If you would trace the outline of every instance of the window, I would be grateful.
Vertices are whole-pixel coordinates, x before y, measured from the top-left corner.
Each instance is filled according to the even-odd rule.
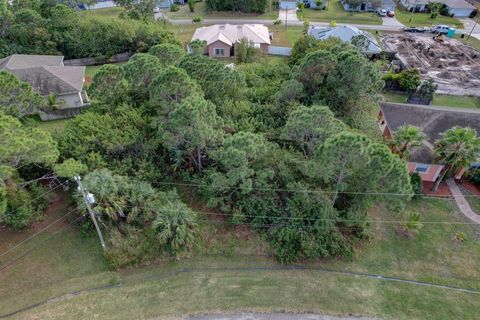
[[[430,165],[426,164],[417,163],[416,165],[415,172],[422,173],[424,173],[428,171],[429,166]]]
[[[257,48],[261,48],[261,45],[259,43],[255,43],[254,42],[253,47],[259,49]]]
[[[222,55],[223,57],[224,53],[224,49],[222,48],[214,48],[214,55]]]

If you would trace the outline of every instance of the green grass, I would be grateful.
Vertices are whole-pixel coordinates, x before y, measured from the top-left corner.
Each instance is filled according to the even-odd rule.
[[[79,15],[101,18],[117,18],[119,14],[123,12],[125,8],[121,7],[114,7],[110,8],[104,8],[92,10],[84,10],[78,11]]]
[[[94,316],[103,319],[180,318],[183,314],[205,312],[244,310],[270,311],[275,310],[312,311],[336,314],[359,314],[379,317],[383,319],[474,319],[480,307],[478,295],[412,285],[388,282],[376,279],[310,271],[237,270],[242,267],[279,267],[274,260],[262,256],[270,253],[269,246],[254,233],[245,228],[233,229],[208,225],[203,227],[192,258],[176,261],[157,261],[154,266],[118,271],[109,271],[103,262],[101,251],[95,235],[84,239],[75,228],[69,227],[35,250],[13,267],[0,274],[0,314],[59,295],[78,290],[110,284],[121,284],[114,288],[83,292],[78,295],[57,299],[46,305],[18,314],[15,318],[62,319],[83,319]],[[400,226],[389,224],[374,224],[374,240],[359,247],[353,261],[341,260],[320,261],[311,265],[333,269],[372,273],[480,289],[480,284],[477,280],[480,276],[480,248],[476,234],[480,228],[469,225],[426,225],[415,238],[406,238],[398,232]],[[382,206],[370,211],[373,220],[403,220],[411,211],[420,212],[424,221],[461,222],[465,221],[449,200],[422,199],[411,203],[404,214],[391,214]],[[468,239],[463,244],[452,239],[456,231],[463,231]],[[197,270],[191,273],[171,273],[184,268]],[[6,239],[2,233],[0,244]],[[54,229],[43,235],[48,236]]]
[[[194,33],[197,28],[202,27],[198,25],[166,25],[168,31],[170,31],[174,33],[178,38],[185,48],[186,48],[187,44],[191,42]]]
[[[276,20],[279,14],[278,9],[273,8],[271,14],[268,7],[264,14],[246,14],[238,12],[216,12],[208,11],[205,7],[205,1],[196,3],[194,13],[190,12],[188,5],[179,6],[179,11],[175,12],[170,11],[169,9],[164,12],[170,19],[179,20],[192,20],[194,16],[199,16],[205,19],[220,19],[224,18],[233,19],[248,19],[271,20]]]
[[[431,105],[450,107],[457,108],[468,108],[475,109],[480,108],[480,97],[470,96],[460,96],[439,94],[435,94]],[[381,94],[384,96],[385,101],[393,102],[398,103],[406,103],[407,96],[406,94],[402,94],[385,91]]]
[[[55,138],[59,138],[63,132],[68,121],[69,121],[74,118],[56,120],[48,121],[43,121],[37,116],[34,116],[30,117],[26,118],[28,119],[24,119],[24,123],[28,126],[32,127],[36,127],[44,130],[48,132]]]
[[[463,190],[463,192],[466,197],[465,197],[471,208],[476,214],[480,215],[480,197],[475,195],[470,192]]]
[[[411,14],[410,12],[403,11],[398,6],[395,11],[395,15],[398,20],[403,24],[407,26],[414,26],[419,27],[437,25],[441,24],[442,25],[447,25],[454,26],[457,28],[463,28],[462,23],[458,19],[450,17],[439,15],[435,19],[431,19],[429,13],[415,13]]]
[[[471,46],[479,51],[480,51],[480,40],[477,39],[473,37],[470,37],[467,41],[467,36],[466,36],[463,38],[461,38],[461,35],[457,34],[455,34],[454,38],[466,44]]]
[[[272,41],[272,45],[276,46],[280,46],[293,47],[293,44],[302,36],[302,32],[303,28],[296,26],[288,26],[286,31],[284,25],[279,26],[274,26],[270,27],[270,32],[274,33],[273,34]]]
[[[326,10],[303,9],[303,12],[297,12],[297,15],[300,20],[306,20],[314,22],[328,22],[335,21],[338,23],[363,24],[374,25],[382,25],[382,19],[375,13],[357,13],[349,12],[345,11],[339,0],[330,0]]]

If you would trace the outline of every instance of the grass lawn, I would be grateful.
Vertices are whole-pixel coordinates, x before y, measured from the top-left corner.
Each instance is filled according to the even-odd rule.
[[[175,25],[167,24],[166,26],[168,31],[173,32],[178,38],[183,45],[186,50],[187,43],[188,45],[192,39],[192,37],[194,33],[197,28],[202,27],[201,25]]]
[[[223,18],[234,19],[244,19],[275,20],[278,18],[279,12],[277,8],[272,8],[271,14],[268,7],[264,14],[248,14],[237,12],[214,12],[206,10],[204,1],[196,3],[194,13],[190,12],[188,5],[179,5],[179,11],[175,12],[169,11],[171,10],[166,10],[165,13],[170,19],[177,19],[179,20],[186,19],[190,20],[194,18],[192,17],[199,16],[205,19],[219,19]]]
[[[56,120],[48,121],[41,121],[39,117],[37,116],[33,116],[31,117],[26,118],[28,119],[24,119],[25,125],[33,127],[37,127],[44,130],[48,132],[55,138],[60,137],[63,132],[65,128],[66,123],[72,119],[74,118]]]
[[[462,189],[463,192],[472,210],[479,215],[480,215],[480,197],[476,196],[472,193],[467,191],[464,190],[466,189]]]
[[[316,22],[326,22],[335,21],[338,23],[363,24],[374,25],[382,25],[382,19],[375,13],[353,13],[345,11],[339,0],[329,0],[327,9],[325,10],[304,9],[303,12],[297,12],[297,15],[300,20],[306,20]]]
[[[117,18],[120,13],[124,11],[124,7],[113,7],[111,8],[105,8],[90,10],[84,10],[78,11],[79,15],[89,16],[93,17],[104,18]]]
[[[457,96],[451,95],[435,94],[431,105],[443,106],[457,108],[470,108],[475,109],[480,108],[480,97],[470,96]],[[382,94],[386,101],[400,103],[406,103],[407,95],[385,91]]]
[[[94,234],[84,239],[75,227],[69,227],[41,246],[14,266],[0,273],[0,315],[51,297],[74,291],[106,285],[118,285],[108,289],[91,290],[57,299],[47,304],[16,315],[13,319],[84,319],[90,317],[105,319],[130,319],[163,317],[171,319],[190,313],[241,310],[277,311],[281,310],[300,311],[314,311],[335,314],[360,314],[389,319],[472,319],[476,317],[480,304],[477,294],[384,281],[377,279],[308,270],[267,270],[280,267],[273,259],[263,256],[270,253],[268,246],[254,233],[242,228],[234,230],[216,225],[205,225],[192,257],[184,260],[156,262],[153,266],[117,271],[109,271],[103,261],[100,247]],[[399,225],[377,224],[373,228],[375,237],[357,250],[357,256],[351,261],[333,260],[314,263],[309,266],[379,274],[480,289],[480,250],[477,226],[440,224],[436,225],[426,224],[416,237],[406,238],[398,232]],[[422,199],[411,203],[404,214],[391,214],[381,206],[371,211],[371,220],[402,220],[411,211],[420,212],[424,221],[465,222],[449,200]],[[451,239],[456,231],[463,231],[468,239],[462,243]],[[9,239],[0,232],[0,245]],[[44,237],[55,231],[49,229]]]
[[[303,28],[296,26],[288,26],[286,31],[284,25],[279,26],[274,26],[270,27],[270,32],[274,33],[273,34],[272,43],[273,46],[278,46],[293,47],[294,43],[302,36],[302,32]]]
[[[463,43],[467,44],[471,46],[479,51],[480,51],[480,40],[477,39],[473,37],[471,37],[467,40],[466,36],[462,39],[460,35],[458,34],[457,34],[453,37],[456,39],[463,42]]]
[[[431,19],[429,13],[415,13],[411,14],[410,12],[402,11],[398,6],[395,11],[395,15],[398,20],[403,24],[407,26],[415,26],[420,27],[425,26],[440,25],[438,24],[455,26],[457,28],[463,28],[462,23],[457,19],[450,17],[439,15],[435,19]]]

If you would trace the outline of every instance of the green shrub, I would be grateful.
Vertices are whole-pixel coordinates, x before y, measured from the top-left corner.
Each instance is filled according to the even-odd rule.
[[[195,9],[195,5],[196,1],[194,0],[188,0],[188,6],[191,13],[193,13]]]
[[[416,199],[420,198],[422,193],[423,193],[423,184],[421,178],[419,174],[415,172],[410,176],[410,180],[412,185],[412,187],[414,194],[413,198]]]
[[[178,9],[180,9],[178,4],[172,4],[170,7],[170,11],[172,12],[176,12],[180,10]]]

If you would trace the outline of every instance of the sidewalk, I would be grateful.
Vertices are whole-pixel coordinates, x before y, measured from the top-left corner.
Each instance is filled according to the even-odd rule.
[[[447,183],[453,195],[457,205],[460,210],[467,218],[476,223],[480,224],[480,215],[477,215],[471,208],[468,202],[454,180],[451,178],[447,180]]]

